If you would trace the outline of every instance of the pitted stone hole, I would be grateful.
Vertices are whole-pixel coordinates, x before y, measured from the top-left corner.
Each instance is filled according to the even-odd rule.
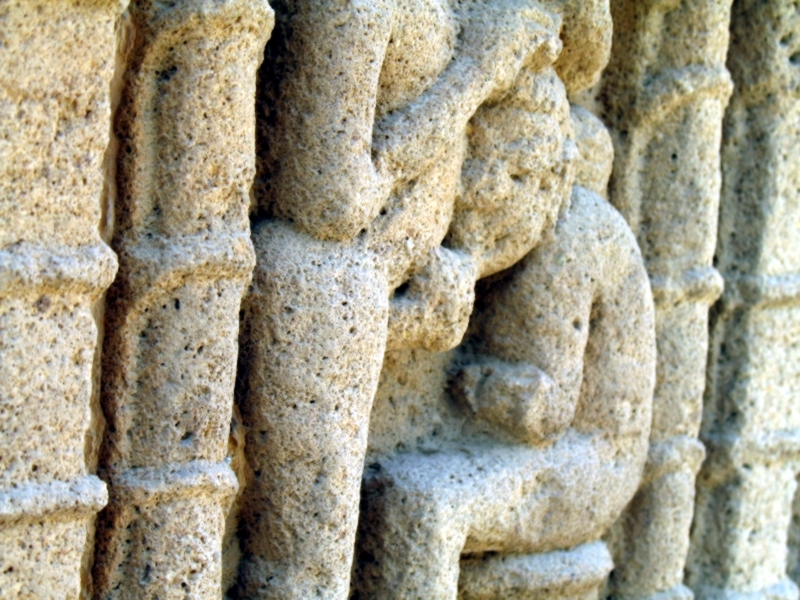
[[[4,574],[6,574],[14,572],[14,568],[13,566],[9,566],[4,570]]]
[[[577,331],[580,331],[582,327],[581,323],[579,319],[575,319],[572,324],[574,329]]]
[[[194,433],[190,431],[187,431],[181,438],[181,443],[183,444],[187,444],[191,442],[194,437]]]
[[[181,306],[180,300],[176,298],[175,300],[174,298],[174,306],[176,310],[180,310],[180,306]]]
[[[397,287],[394,292],[394,298],[401,298],[406,295],[408,291],[410,286],[410,282],[405,282]]]
[[[789,60],[792,65],[800,65],[800,51],[796,52],[795,52],[790,56]]]

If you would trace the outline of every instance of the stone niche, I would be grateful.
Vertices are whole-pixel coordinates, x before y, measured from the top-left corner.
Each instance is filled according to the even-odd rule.
[[[792,396],[800,387],[800,185],[797,173],[800,4],[789,0],[125,0],[0,0],[0,597],[29,599],[542,600],[798,599],[800,436]]]

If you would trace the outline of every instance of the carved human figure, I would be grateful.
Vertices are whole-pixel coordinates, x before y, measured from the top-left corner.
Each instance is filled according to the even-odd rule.
[[[457,356],[451,390],[467,417],[461,435],[424,452],[400,452],[386,456],[366,469],[360,530],[358,590],[361,598],[454,599],[459,592],[460,559],[485,553],[518,554],[547,552],[599,540],[636,491],[647,454],[655,371],[654,310],[647,276],[635,238],[621,216],[598,194],[605,189],[613,156],[607,131],[588,111],[574,107],[572,120],[583,159],[578,169],[579,178],[552,231],[543,233],[539,245],[506,274],[480,287],[467,339]],[[509,122],[508,131],[516,131],[526,119],[535,127],[539,114],[525,97],[526,85],[520,85],[501,102],[482,107],[473,120],[473,128],[485,128],[487,123]],[[523,207],[531,202],[539,181],[533,177],[520,181],[507,205]],[[508,157],[526,158],[531,152],[510,135],[504,149]],[[549,80],[551,92],[563,108],[568,106],[563,88],[555,77]],[[543,76],[535,80],[537,94],[549,82]],[[479,145],[490,140],[473,134],[469,142]],[[456,214],[454,224],[465,223],[468,217]],[[473,198],[474,206],[491,199]]]
[[[478,266],[468,253],[439,247],[450,225],[464,157],[466,124],[480,103],[511,85],[522,65],[552,62],[559,49],[557,17],[526,1],[468,2],[455,12],[446,0],[415,0],[340,3],[323,1],[289,2],[278,11],[276,31],[268,48],[261,80],[263,107],[257,217],[253,235],[257,261],[251,292],[244,302],[237,398],[247,430],[246,453],[251,473],[242,500],[240,531],[243,555],[236,594],[243,598],[346,598],[348,591],[369,416],[388,336],[394,345],[422,345],[443,351],[458,344],[468,323]],[[407,295],[390,305],[390,292],[411,278]]]

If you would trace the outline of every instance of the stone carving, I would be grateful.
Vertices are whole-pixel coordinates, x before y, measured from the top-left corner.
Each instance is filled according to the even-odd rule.
[[[652,391],[655,377],[654,315],[647,276],[632,233],[619,215],[591,189],[605,189],[605,180],[583,180],[566,202],[566,187],[560,195],[565,204],[554,230],[506,276],[480,289],[466,344],[450,357],[453,394],[461,409],[450,405],[449,422],[414,441],[414,427],[404,447],[374,447],[366,473],[359,551],[359,598],[500,598],[526,598],[532,593],[568,594],[571,585],[594,595],[612,566],[602,544],[582,547],[570,553],[541,554],[596,541],[618,516],[636,490],[647,453]],[[555,77],[523,77],[517,87],[497,105],[484,106],[475,116],[473,132],[480,131],[483,122],[505,117],[509,107],[528,109],[530,120],[541,121],[541,107],[520,102],[525,93],[549,94],[551,102],[566,112],[569,104]],[[413,379],[416,360],[433,370],[438,362],[420,354],[398,358],[383,381],[373,421],[373,437],[397,426],[397,409],[381,402],[383,394],[413,393],[406,384],[389,381],[402,367]],[[611,143],[602,125],[586,111],[576,109],[582,153],[591,161],[612,161]],[[548,163],[538,157],[529,163],[530,172],[509,203],[524,213],[538,198],[539,174]],[[573,562],[573,576],[547,592],[543,579],[556,575],[560,561]],[[495,186],[495,196],[485,193],[462,204],[505,202],[503,187]],[[492,143],[514,149],[520,141],[514,136]],[[446,405],[450,401],[440,394],[432,403]],[[471,145],[481,144],[486,138],[472,135]],[[500,560],[495,553],[517,556]]]
[[[800,271],[797,145],[798,2],[791,0],[287,0],[268,5],[268,0],[0,0],[0,573],[2,598],[458,598],[466,600],[765,597],[796,600],[800,566],[799,424],[792,400],[798,379]],[[723,111],[732,88],[725,56],[737,87],[723,125]]]
[[[728,64],[736,86],[725,120],[722,149],[723,183],[716,262],[725,279],[725,294],[712,312],[709,372],[701,437],[710,454],[698,478],[696,511],[686,579],[699,599],[740,596],[796,599],[797,587],[787,577],[787,538],[796,474],[800,467],[800,418],[795,401],[800,382],[800,242],[797,235],[800,228],[800,164],[795,147],[800,133],[797,59],[800,46],[800,18],[796,2],[777,1],[766,4],[743,0],[733,5]]]
[[[272,10],[264,0],[195,0],[172,4],[142,0],[131,3],[123,100],[115,123],[120,140],[118,185],[119,197],[113,246],[120,258],[120,274],[109,292],[103,374],[103,408],[108,422],[99,471],[110,486],[110,501],[99,524],[94,578],[98,598],[186,597],[209,598],[219,596],[221,583],[221,549],[225,518],[238,482],[226,459],[233,398],[240,302],[255,262],[248,224],[249,192],[255,170],[255,76],[272,23]]]
[[[722,290],[722,278],[711,265],[715,246],[720,178],[719,149],[723,114],[732,85],[724,64],[727,48],[730,1],[711,2],[690,0],[643,2],[632,0],[614,0],[611,4],[614,27],[614,51],[596,99],[603,117],[610,128],[616,152],[609,197],[636,233],[647,266],[656,305],[658,362],[650,453],[642,487],[611,537],[616,567],[610,583],[610,594],[628,598],[643,598],[659,592],[683,598],[692,593],[682,584],[694,503],[694,480],[705,451],[697,439],[701,420],[707,346],[707,310]]]
[[[240,528],[244,556],[237,593],[243,597],[307,598],[317,594],[339,598],[347,596],[370,411],[386,346],[419,345],[442,351],[459,343],[468,322],[476,274],[487,267],[464,252],[439,247],[450,223],[464,157],[466,124],[481,102],[511,85],[522,64],[549,63],[557,51],[558,39],[539,21],[549,18],[539,6],[512,2],[466,2],[457,12],[444,2],[426,0],[412,3],[288,3],[278,14],[276,33],[269,47],[261,81],[263,121],[258,224],[254,230],[257,261],[252,292],[246,301],[241,348],[240,407],[247,431],[246,452],[252,476],[243,495]],[[408,280],[407,294],[389,303],[390,292]]]
[[[7,598],[79,598],[91,564],[95,514],[107,503],[106,486],[93,475],[99,443],[95,358],[99,338],[95,315],[102,311],[96,302],[112,280],[118,263],[99,235],[104,215],[104,154],[109,141],[109,120],[115,48],[114,24],[124,6],[116,0],[87,2],[44,1],[0,2],[0,263],[0,529],[0,596]]]

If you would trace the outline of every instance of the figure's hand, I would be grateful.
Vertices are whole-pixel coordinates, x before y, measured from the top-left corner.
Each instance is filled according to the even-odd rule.
[[[484,364],[473,364],[462,369],[453,380],[451,389],[455,397],[469,408],[476,418],[491,425],[494,430],[505,434],[518,441],[532,445],[540,445],[552,443],[566,431],[573,419],[575,408],[559,391],[552,379],[535,365],[493,362]]]
[[[466,3],[462,14],[463,26],[459,51],[477,61],[483,71],[492,75],[495,90],[505,90],[511,86],[523,65],[536,61],[543,66],[555,61],[561,49],[557,25],[552,14],[546,11],[537,3],[531,0],[473,0]]]
[[[474,286],[477,276],[476,265],[468,255],[440,247],[430,252],[430,259],[422,271],[413,276],[402,293],[396,293],[390,304],[389,319],[388,349],[411,348],[421,348],[431,351],[446,351],[458,345],[466,331],[474,301]]]

